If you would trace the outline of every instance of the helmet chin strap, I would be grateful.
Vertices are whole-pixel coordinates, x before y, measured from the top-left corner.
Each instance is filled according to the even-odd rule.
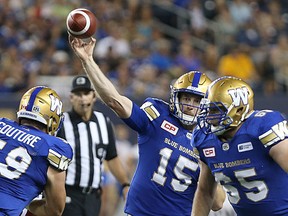
[[[219,136],[223,134],[225,132],[231,129],[232,128],[228,126],[232,125],[230,124],[233,123],[233,119],[230,117],[226,115],[226,117],[225,118],[221,120],[220,124],[216,126],[211,125],[211,132],[216,135]]]
[[[214,134],[217,136],[221,136],[222,135],[226,132],[232,129],[231,127],[227,128],[224,127],[223,126],[211,126],[211,130],[213,133]],[[223,127],[221,130],[221,128],[219,127]]]
[[[181,119],[181,122],[186,124],[187,125],[192,125],[196,123],[197,121],[196,122],[196,117],[194,116],[188,115],[180,111],[179,112],[178,116],[180,117],[181,115],[180,121]]]
[[[211,132],[217,136],[219,136],[223,134],[226,130],[223,126],[216,126],[211,125]],[[220,128],[222,127],[222,129]]]
[[[196,116],[192,115],[185,114],[185,113],[181,111],[179,104],[179,100],[178,97],[177,97],[175,105],[176,111],[176,117],[177,115],[182,124],[187,125],[193,125],[197,123],[197,119]]]

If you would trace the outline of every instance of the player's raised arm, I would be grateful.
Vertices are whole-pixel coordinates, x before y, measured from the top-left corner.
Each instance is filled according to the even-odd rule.
[[[72,48],[77,56],[79,57],[86,72],[94,86],[97,92],[106,105],[116,112],[117,115],[121,118],[127,118],[131,115],[132,107],[132,101],[128,98],[124,96],[120,95],[116,89],[103,73],[96,63],[93,58],[93,51],[97,40],[93,38],[87,43],[80,39],[76,38],[72,36],[69,36],[69,41]]]

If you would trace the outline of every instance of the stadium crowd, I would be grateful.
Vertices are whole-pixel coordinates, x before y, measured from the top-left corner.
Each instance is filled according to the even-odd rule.
[[[129,0],[0,0],[0,91],[2,95],[7,94],[22,93],[31,87],[37,85],[40,77],[55,76],[60,77],[73,76],[84,74],[80,61],[72,52],[67,40],[68,36],[66,29],[66,16],[72,10],[79,7],[87,8],[94,12],[98,20],[98,29],[95,36],[97,40],[95,52],[95,59],[105,73],[113,82],[121,94],[140,100],[149,96],[167,99],[169,95],[169,84],[182,74],[191,70],[199,70],[208,74],[211,79],[226,75],[232,75],[242,78],[253,86],[254,92],[261,92],[267,95],[288,94],[288,1],[282,0]],[[115,215],[119,216],[123,209],[120,197],[110,197],[118,190],[112,177],[106,177],[104,186],[105,194],[110,201],[120,205],[118,210],[104,205],[101,216],[111,215],[115,211]],[[133,171],[137,158],[136,153],[127,163],[131,166],[129,170]],[[128,142],[128,149],[134,144],[129,144],[129,139],[118,135],[118,143]],[[169,27],[165,29],[160,28],[158,22],[165,24]],[[123,152],[123,158],[127,158],[126,152]]]
[[[148,0],[103,0],[99,1],[87,0],[11,0],[7,1],[1,0],[0,5],[0,93],[21,92],[36,84],[38,76],[74,76],[83,73],[79,60],[73,55],[67,42],[66,19],[67,14],[74,8],[83,7],[89,9],[94,12],[98,20],[98,29],[96,35],[97,43],[95,51],[95,58],[107,75],[113,80],[119,91],[132,98],[143,98],[148,95],[152,95],[163,98],[167,98],[169,90],[167,86],[174,79],[185,72],[192,70],[198,70],[208,73],[212,79],[224,75],[236,75],[250,83],[256,91],[260,91],[270,95],[287,93],[288,79],[288,41],[287,37],[288,23],[288,2],[283,0],[160,0],[156,2]],[[173,29],[180,33],[175,37],[158,27],[156,21],[160,21]],[[196,37],[205,42],[205,46],[201,47],[192,39]],[[180,20],[175,12],[182,8]]]

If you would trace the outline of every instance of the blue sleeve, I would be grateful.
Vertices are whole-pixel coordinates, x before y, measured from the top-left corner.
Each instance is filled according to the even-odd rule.
[[[204,135],[199,127],[196,127],[193,131],[191,139],[191,143],[190,143],[192,147],[193,151],[193,152],[199,160],[201,157],[201,159],[205,164],[206,162],[204,155],[203,156],[201,149],[200,151],[200,146],[203,141],[204,143],[204,139],[205,135]]]
[[[276,111],[262,110],[264,111],[260,111],[254,116],[259,119],[260,117],[258,135],[259,133],[259,139],[266,148],[270,149],[270,148],[283,140],[288,138],[288,130],[287,121],[284,117],[280,112]]]
[[[128,126],[139,133],[141,133],[145,131],[149,124],[149,120],[146,114],[137,104],[133,103],[132,112],[130,117],[125,119],[122,119]]]
[[[200,136],[201,134],[201,129],[198,128],[200,127],[196,127],[193,131],[192,133],[191,140],[191,145],[193,148],[197,148],[197,144],[199,143],[199,137],[202,137]]]
[[[60,138],[54,138],[56,139],[49,141],[52,142],[52,145],[50,145],[49,150],[48,157],[47,157],[50,164],[51,165],[57,169],[63,171],[67,170],[68,166],[71,162],[73,155],[73,151],[70,145],[64,140]]]

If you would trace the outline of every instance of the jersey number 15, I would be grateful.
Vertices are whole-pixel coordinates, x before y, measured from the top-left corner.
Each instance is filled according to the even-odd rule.
[[[195,162],[181,155],[180,155],[176,164],[173,170],[175,175],[176,175],[177,179],[173,178],[171,182],[172,188],[176,191],[181,192],[185,191],[192,182],[192,177],[187,174],[183,172],[184,167],[193,171],[197,171],[199,165]],[[156,172],[154,172],[152,180],[157,183],[163,186],[165,184],[167,177],[165,176],[166,172],[166,169],[173,150],[172,150],[168,148],[165,148],[161,149],[159,154],[161,155],[160,164]],[[181,181],[183,182],[185,183],[181,183]]]

